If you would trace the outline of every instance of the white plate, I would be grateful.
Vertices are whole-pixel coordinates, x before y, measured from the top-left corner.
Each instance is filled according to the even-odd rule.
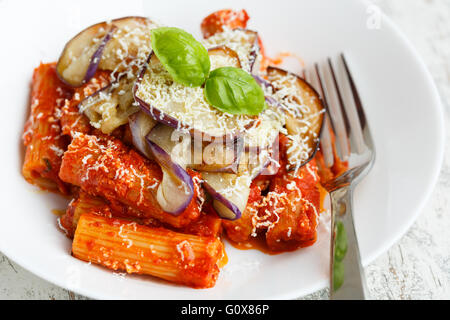
[[[20,265],[48,281],[94,298],[223,299],[295,298],[326,286],[328,277],[328,235],[325,226],[321,227],[318,241],[313,247],[277,256],[268,256],[256,251],[238,251],[228,246],[229,263],[214,289],[195,290],[162,282],[149,277],[118,276],[107,270],[78,261],[70,256],[70,241],[58,231],[52,209],[63,209],[66,201],[57,196],[38,191],[24,181],[20,173],[22,162],[21,132],[28,112],[29,85],[33,69],[41,61],[51,61],[56,59],[66,41],[83,27],[101,20],[128,15],[147,15],[167,24],[181,27],[198,35],[200,20],[209,13],[223,7],[242,8],[242,1],[235,0],[224,3],[209,1],[147,1],[99,1],[29,1],[25,2],[0,0],[0,37],[2,44],[0,54],[0,91],[3,116],[1,117],[2,157],[0,162],[2,170],[0,224],[0,250]],[[364,265],[385,251],[406,232],[422,209],[436,181],[443,157],[443,115],[438,94],[427,69],[407,40],[385,16],[379,14],[368,3],[355,0],[300,0],[245,1],[245,7],[251,16],[250,27],[259,31],[271,55],[283,50],[297,53],[310,63],[341,51],[346,53],[364,102],[377,147],[377,161],[371,173],[359,186],[355,195],[356,224]]]

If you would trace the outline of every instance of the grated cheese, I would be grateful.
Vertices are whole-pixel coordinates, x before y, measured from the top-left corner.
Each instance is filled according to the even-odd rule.
[[[257,34],[251,31],[239,29],[235,29],[233,30],[225,26],[223,28],[223,32],[214,34],[214,35],[202,41],[205,47],[209,49],[215,47],[224,45],[235,51],[238,55],[243,69],[249,72],[252,71],[251,66],[256,58],[257,53]]]
[[[60,157],[64,154],[64,150],[63,150],[60,148],[54,145],[51,145],[50,148],[53,152],[54,151],[57,156]]]
[[[288,168],[294,168],[297,173],[300,167],[312,154],[313,148],[318,137],[314,129],[314,123],[312,123],[323,110],[318,113],[312,112],[310,106],[315,104],[317,97],[306,92],[303,88],[299,87],[297,75],[289,73],[284,75],[277,73],[271,75],[270,79],[274,90],[271,88],[265,88],[267,95],[281,102],[275,112],[279,113],[281,118],[284,116],[287,133],[286,135],[289,139],[287,152],[288,164]]]
[[[150,112],[155,119],[155,108],[162,112],[160,120],[166,115],[178,120],[178,129],[186,131],[193,129],[206,133],[213,136],[235,135],[243,131],[254,123],[254,118],[249,116],[241,115],[233,115],[219,111],[219,110],[209,105],[205,99],[202,87],[189,87],[176,83],[154,55],[149,64],[148,68],[136,93],[136,95],[150,106]],[[211,60],[216,59],[212,55]]]

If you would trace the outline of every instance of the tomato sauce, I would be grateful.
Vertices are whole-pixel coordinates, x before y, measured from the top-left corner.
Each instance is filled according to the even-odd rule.
[[[223,250],[223,254],[221,258],[218,262],[218,266],[219,268],[223,268],[227,264],[229,260],[227,255],[226,250]]]
[[[277,255],[282,253],[284,252],[270,250],[266,242],[265,236],[261,234],[256,237],[252,237],[249,241],[237,243],[227,238],[229,243],[235,248],[241,250],[257,250],[269,255]],[[294,251],[296,250],[291,250]]]
[[[248,241],[242,242],[237,242],[233,241],[228,237],[226,237],[230,245],[235,248],[241,250],[257,250],[265,254],[272,255],[276,255],[280,254],[284,252],[290,252],[295,251],[299,248],[292,248],[287,250],[279,251],[275,251],[270,249],[267,244],[266,239],[264,234],[258,234],[257,237],[251,237]],[[325,211],[324,203],[327,196],[328,196],[328,192],[322,187],[320,183],[317,183],[317,187],[320,193],[320,208],[319,212],[321,213]],[[311,244],[315,243],[315,238],[314,240]]]
[[[55,215],[59,217],[63,216],[66,212],[65,210],[57,209],[52,209],[51,212]]]

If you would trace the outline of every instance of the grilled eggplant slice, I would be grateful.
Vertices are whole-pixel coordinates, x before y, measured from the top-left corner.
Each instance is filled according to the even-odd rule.
[[[273,147],[273,143],[277,139],[280,132],[284,131],[284,127],[286,123],[286,118],[284,113],[280,112],[280,103],[275,99],[272,96],[274,90],[272,85],[270,82],[259,76],[253,75],[253,76],[265,93],[266,97],[265,97],[267,108],[259,115],[259,121],[255,124],[256,125],[245,132],[245,151],[258,154]]]
[[[134,78],[129,78],[125,75],[113,83],[101,90],[83,100],[78,106],[79,110],[85,114],[89,119],[92,126],[100,130],[105,134],[109,134],[121,125],[128,123],[128,117],[140,110],[139,106],[134,103],[132,91],[132,87],[134,83]]]
[[[146,61],[148,56],[151,52],[151,30],[159,26],[149,19],[144,17],[133,16],[113,20],[112,24],[116,27],[116,31],[106,46],[101,60],[99,65],[99,69],[120,72],[128,71],[131,65],[135,65],[139,70]]]
[[[57,63],[57,72],[62,81],[73,87],[79,87],[91,79],[97,70],[104,50],[107,44],[112,38],[113,34],[117,29],[114,25],[103,22],[92,26],[84,30],[78,34],[67,43]]]
[[[211,138],[234,138],[253,125],[256,120],[255,117],[243,115],[233,115],[224,113],[209,105],[204,97],[203,88],[199,87],[188,87],[175,82],[154,54],[151,54],[148,60],[148,66],[143,69],[134,87],[135,100],[140,104],[142,110],[158,121],[173,128],[187,132],[194,136],[198,134]],[[239,67],[240,63],[231,49],[221,50],[216,48],[209,51],[212,66],[219,67],[230,66]]]
[[[241,68],[241,62],[237,53],[226,46],[217,46],[219,47],[210,48],[208,51],[209,56],[214,58],[211,58],[211,71],[221,67],[228,66],[232,66],[237,68]]]
[[[242,174],[214,173],[204,172],[202,174],[204,187],[213,199],[213,205],[219,215],[223,218],[229,220],[235,220],[240,218],[247,205],[248,199],[250,193],[251,177],[247,174]]]
[[[319,146],[319,142],[324,120],[325,108],[323,103],[319,95],[314,88],[299,76],[279,68],[269,67],[267,70],[267,77],[273,87],[274,91],[272,98],[280,102],[279,107],[283,112],[285,116],[287,135],[289,139],[289,144],[287,152],[288,160],[288,169],[295,170],[303,166],[313,159]]]
[[[260,115],[257,123],[251,128],[246,131],[244,136],[245,140],[245,150],[248,152],[259,153],[272,147],[273,143],[277,138],[281,130],[282,131],[285,124],[285,117],[280,114],[278,110],[268,104],[268,107]]]
[[[150,30],[157,26],[147,18],[139,17],[127,17],[104,22],[89,27],[78,34],[67,43],[58,61],[57,70],[59,77],[67,84],[74,87],[78,87],[90,80],[98,69],[122,72],[128,70],[130,64],[140,65],[145,62],[151,51],[150,36]],[[136,62],[137,58],[141,63]]]
[[[261,175],[271,176],[276,174],[280,168],[279,138],[277,137],[270,148],[260,150],[259,152],[251,151],[246,151],[241,158],[238,174],[242,174],[245,173],[249,174],[252,180]]]
[[[163,210],[174,215],[177,215],[184,211],[191,201],[194,194],[194,185],[192,177],[186,172],[186,161],[190,156],[190,137],[188,137],[189,141],[183,139],[180,143],[174,136],[174,131],[172,128],[159,124],[150,131],[146,138],[154,159],[159,163],[163,172],[163,177],[157,191],[157,201]],[[184,138],[181,135],[176,137]]]
[[[138,112],[134,114],[129,117],[129,124],[132,136],[133,144],[137,150],[139,150],[142,154],[148,158],[152,158],[152,154],[148,146],[146,139],[146,137],[150,132],[157,124],[155,120],[146,114],[142,111],[138,111]]]
[[[190,168],[199,171],[222,173],[237,173],[240,165],[240,161],[244,149],[244,145],[242,139],[234,139],[236,140],[221,141],[223,140],[207,142],[192,143],[192,158],[191,163],[187,166]]]
[[[149,132],[145,139],[155,144],[162,148],[165,152],[169,154],[173,162],[179,165],[184,168],[187,168],[191,161],[191,139],[190,135],[185,134],[172,128],[159,123]]]
[[[249,30],[247,29],[237,28],[235,29],[226,29],[222,32],[214,34],[214,35],[204,40],[204,43],[207,48],[226,45],[237,53],[242,65],[242,69],[250,73],[258,74],[260,69],[260,65],[262,57],[258,34],[256,31]]]
[[[238,170],[243,149],[243,144],[240,140],[228,141],[217,140],[209,141],[203,141],[201,138],[196,141],[191,139],[191,136],[159,123],[146,138],[149,139],[168,152],[171,156],[173,161],[185,168],[189,168],[198,171],[230,173],[236,173]],[[152,119],[144,113],[145,121],[139,121],[145,125],[148,118]]]

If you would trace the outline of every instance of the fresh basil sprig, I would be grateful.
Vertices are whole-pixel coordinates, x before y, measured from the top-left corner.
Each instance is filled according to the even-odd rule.
[[[265,107],[265,100],[264,93],[262,89],[251,75],[242,69],[231,67],[223,67],[213,70],[206,82],[204,91],[206,99],[209,103],[221,111],[236,115],[258,115]]]
[[[232,114],[239,115],[257,115],[265,108],[265,103],[264,92],[252,76],[243,70],[238,68],[230,67],[218,68],[210,73],[211,64],[208,52],[205,47],[190,34],[183,30],[171,27],[161,27],[151,31],[152,49],[160,61],[175,81],[184,85],[194,87],[198,87],[205,84],[204,94],[207,101],[218,110]]]
[[[205,47],[190,34],[183,30],[172,27],[161,27],[151,31],[152,49],[160,61],[175,81],[184,85],[194,87],[202,86],[207,79],[210,69],[210,61],[208,53]]]

